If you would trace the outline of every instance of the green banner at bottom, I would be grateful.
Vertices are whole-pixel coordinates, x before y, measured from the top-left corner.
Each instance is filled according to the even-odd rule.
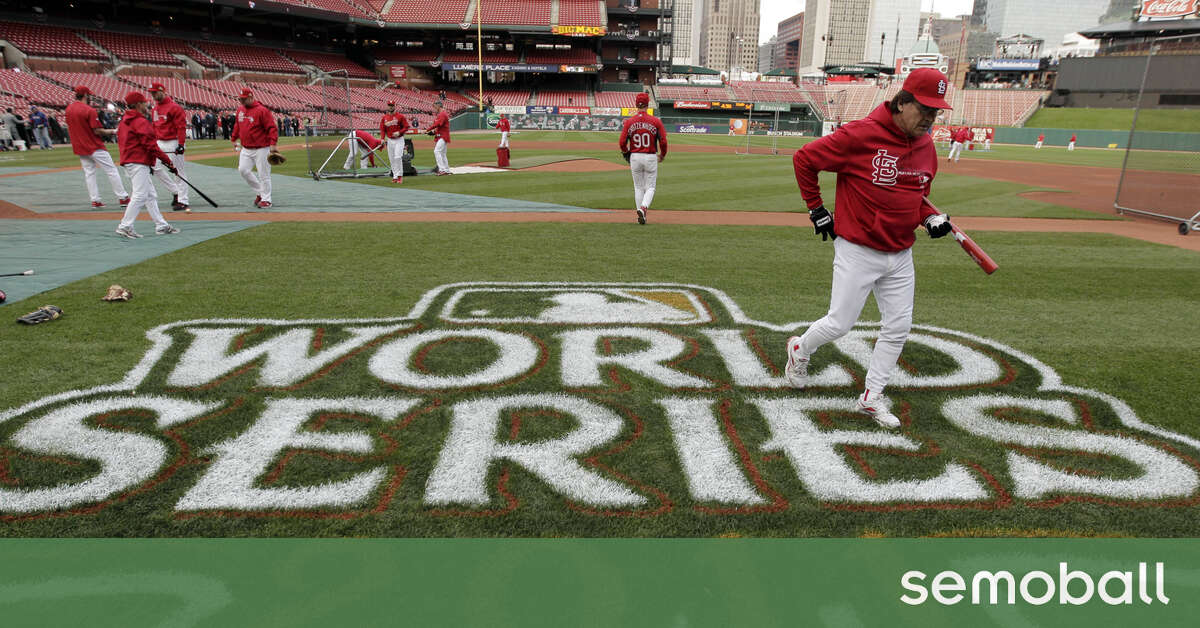
[[[476,626],[995,626],[1196,625],[1200,603],[1200,543],[1190,540],[776,539],[517,540],[449,539],[186,539],[150,540],[31,539],[0,541],[0,625],[5,626]]]

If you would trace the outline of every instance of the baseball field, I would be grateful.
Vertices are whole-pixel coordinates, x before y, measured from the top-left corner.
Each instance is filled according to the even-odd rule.
[[[521,132],[512,137],[513,170],[403,180],[312,181],[301,137],[280,142],[290,161],[274,170],[275,208],[256,212],[226,142],[189,142],[189,177],[221,206],[214,209],[192,194],[192,214],[166,212],[182,234],[126,240],[112,234],[120,215],[102,177],[105,209],[88,211],[81,173],[70,150],[0,154],[0,274],[36,268],[33,277],[0,278],[10,302],[1,306],[0,349],[7,363],[0,385],[0,536],[521,536],[525,537],[1200,536],[1200,434],[1189,384],[1200,369],[1200,339],[1195,328],[1200,280],[1200,241],[1165,224],[1118,217],[1110,210],[1123,152],[1001,146],[941,166],[931,199],[998,261],[1001,270],[986,276],[952,240],[917,236],[915,326],[887,395],[903,427],[888,433],[850,410],[867,368],[879,316],[871,300],[853,333],[813,355],[813,386],[793,391],[783,382],[784,340],[826,313],[833,247],[813,236],[791,169],[791,152],[805,140],[780,138],[780,155],[734,155],[739,138],[673,136],[646,227],[633,221],[631,177],[610,133]],[[452,167],[495,163],[495,134],[455,134],[448,153]],[[1173,154],[1153,152],[1139,161],[1171,185],[1192,185],[1195,177]],[[62,307],[63,318],[34,327],[11,322],[44,303]],[[112,283],[129,288],[134,298],[121,304],[99,300]],[[432,167],[430,143],[420,137],[415,164]],[[822,180],[828,206],[834,200],[833,176]]]

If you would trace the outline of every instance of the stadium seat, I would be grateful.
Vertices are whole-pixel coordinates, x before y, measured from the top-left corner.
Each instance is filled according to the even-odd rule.
[[[287,50],[283,53],[295,62],[314,66],[325,72],[337,70],[347,70],[350,78],[378,79],[378,74],[352,61],[341,54],[291,50]]]
[[[181,62],[174,54],[186,55],[207,68],[218,68],[216,61],[194,49],[184,40],[146,35],[134,35],[106,31],[88,30],[85,35],[125,62],[143,63],[168,66],[180,66]]]
[[[535,97],[535,106],[587,106],[587,93],[583,91],[543,90],[539,90]]]
[[[194,45],[229,68],[266,73],[303,74],[304,70],[272,49],[245,45],[210,42],[198,42]]]
[[[662,101],[689,100],[701,101],[708,100],[732,100],[733,96],[725,86],[693,86],[659,85],[654,88],[657,96],[656,100]]]
[[[556,64],[579,65],[595,65],[599,63],[597,53],[593,50],[582,48],[573,48],[569,50],[527,49],[524,62],[532,64]]]
[[[596,92],[595,97],[596,107],[624,107],[631,108],[635,106],[636,92]]]
[[[28,55],[46,57],[95,60],[109,60],[107,55],[69,29],[59,27],[11,22],[0,22],[0,39],[6,40],[20,50]]]
[[[531,93],[529,90],[499,90],[485,89],[485,98],[491,98],[493,105],[500,106],[527,106]],[[470,89],[467,93],[468,98],[473,99],[478,99],[478,92]]]
[[[558,24],[573,26],[604,26],[600,8],[600,4],[595,0],[559,0],[559,13]]]
[[[490,0],[482,4],[482,21],[486,24],[536,25],[549,26],[551,16],[552,0]]]
[[[405,0],[401,1],[393,1],[387,12],[381,15],[381,19],[388,22],[396,22],[416,24],[459,24],[469,22],[466,13],[470,0]]]
[[[63,87],[50,83],[30,73],[14,69],[0,70],[0,92],[6,92],[33,104],[50,106],[57,108],[64,108],[75,99],[72,91]]]
[[[100,74],[50,71],[41,71],[40,76],[57,82],[69,90],[78,85],[87,86],[96,96],[109,101],[122,101],[127,93],[137,88],[133,85],[117,79]]]
[[[478,53],[474,51],[453,50],[444,52],[442,56],[442,61],[447,62],[470,63],[478,61]],[[516,52],[500,51],[485,51],[483,55],[483,59],[485,63],[517,63],[519,60],[519,56]]]
[[[213,109],[228,109],[235,108],[237,104],[235,100],[223,93],[219,94],[209,90],[204,89],[186,81],[171,77],[151,76],[138,76],[126,75],[119,78],[134,83],[144,89],[148,89],[154,82],[162,83],[170,96],[174,99],[191,105]]]

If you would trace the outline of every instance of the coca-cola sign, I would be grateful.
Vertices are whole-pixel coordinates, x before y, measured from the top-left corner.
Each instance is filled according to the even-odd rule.
[[[1140,16],[1144,18],[1179,18],[1197,13],[1197,5],[1199,0],[1143,0]]]

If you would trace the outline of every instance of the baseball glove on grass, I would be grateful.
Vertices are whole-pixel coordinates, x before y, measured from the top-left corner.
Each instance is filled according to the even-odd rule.
[[[102,300],[107,302],[122,301],[126,301],[130,300],[132,296],[130,291],[119,285],[114,284],[109,287],[106,293],[102,298]]]
[[[286,163],[286,158],[281,152],[275,151],[269,154],[267,159],[269,164],[273,166],[277,166]]]
[[[62,316],[62,312],[61,308],[51,305],[44,305],[36,310],[25,315],[17,319],[18,323],[33,325],[55,320]]]

